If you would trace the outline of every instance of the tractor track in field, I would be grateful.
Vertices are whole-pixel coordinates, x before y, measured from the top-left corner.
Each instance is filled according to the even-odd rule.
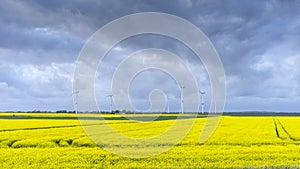
[[[73,125],[57,126],[49,126],[41,127],[25,128],[20,128],[10,129],[6,129],[0,130],[0,132],[7,132],[14,131],[29,130],[39,130],[48,129],[63,128],[77,127],[84,126],[89,126],[104,125],[102,124],[96,123],[94,124],[78,125]],[[111,124],[127,123],[130,123],[128,122],[120,122],[116,123],[109,123]],[[104,123],[107,124],[108,124],[108,123]]]
[[[121,122],[105,123],[99,123],[89,124],[85,124],[79,125],[81,124],[75,125],[71,125],[55,126],[51,126],[39,127],[23,128],[6,129],[4,129],[0,130],[0,133],[3,132],[17,131],[26,130],[38,130],[47,129],[64,128],[78,127],[83,126],[94,126],[108,124],[112,124],[110,125],[116,124],[129,123],[133,123],[135,122],[131,122],[125,121],[126,122]],[[137,129],[128,129],[130,130],[126,130],[125,132],[135,131]],[[165,125],[163,127],[167,126],[169,125]],[[146,129],[148,128],[143,128]]]
[[[274,125],[275,127],[275,131],[278,138],[283,139],[280,135],[279,131],[279,127],[281,128],[288,137],[290,140],[295,141],[299,141],[299,140],[295,138],[291,135],[280,121],[281,120],[273,118]]]
[[[43,117],[39,116],[0,116],[0,119],[12,119],[17,120],[22,119],[20,120],[27,119],[37,119],[56,120],[76,120],[80,119],[87,120],[99,120],[99,118],[95,117],[79,117],[81,118],[75,117],[65,117],[57,116],[59,117],[53,116],[47,116]],[[3,132],[19,131],[26,130],[37,130],[48,129],[63,128],[78,127],[83,126],[87,126],[104,125],[100,123],[94,123],[96,124],[91,124],[79,125],[81,124],[75,125],[70,125],[54,126],[34,127],[24,128],[4,129],[0,130],[0,133]],[[157,121],[168,120],[172,120],[178,118],[175,116],[164,116],[156,119],[154,120]],[[105,120],[129,120],[125,117],[104,117]],[[124,122],[104,123],[105,124],[112,124],[131,123],[135,123],[126,121]],[[133,130],[129,130],[125,132],[132,131]],[[187,119],[192,117],[184,117],[187,118]]]
[[[0,132],[7,132],[12,131],[27,130],[36,130],[45,129],[60,128],[76,127],[80,126],[82,125],[69,125],[65,126],[50,126],[40,127],[26,128],[22,128],[10,129],[6,129],[0,130]],[[95,123],[94,125],[96,125]]]
[[[273,118],[274,125],[275,129],[276,135],[278,138],[281,138],[279,134],[278,128],[275,118]]]

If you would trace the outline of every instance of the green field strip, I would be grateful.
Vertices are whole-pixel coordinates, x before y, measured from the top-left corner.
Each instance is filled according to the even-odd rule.
[[[2,114],[1,116],[0,114],[0,119],[10,119],[19,120],[34,119],[38,119],[43,120],[41,119],[56,120],[119,120],[117,121],[123,120],[127,121],[127,120],[131,119],[139,121],[147,121],[148,119],[152,119],[152,116],[148,115],[141,114],[131,115],[123,115],[125,116],[119,115],[110,115],[104,114],[106,115],[96,114],[92,115],[90,114],[84,115],[85,114],[80,114],[77,116],[73,114],[71,115],[73,116],[62,115],[62,116],[55,114],[44,115],[42,114],[37,114],[31,115],[33,114],[28,115],[24,114]],[[178,118],[179,119],[186,119],[195,118],[195,116],[193,115],[181,115],[179,116],[178,114],[170,115],[163,114],[163,115],[156,116],[158,117],[153,121],[175,120]],[[197,118],[206,118],[206,115],[198,115]]]
[[[23,115],[20,115],[16,116],[0,116],[0,119],[7,119],[22,120],[33,119],[37,119],[44,120],[42,119],[51,120],[76,120],[80,119],[87,120],[102,120],[102,118],[98,117],[79,117],[73,116],[75,117],[70,116],[72,117],[64,116],[29,116]]]

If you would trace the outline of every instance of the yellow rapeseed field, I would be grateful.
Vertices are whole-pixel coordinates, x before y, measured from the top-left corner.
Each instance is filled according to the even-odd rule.
[[[280,116],[223,116],[215,132],[209,140],[204,144],[198,144],[199,137],[206,118],[197,118],[193,127],[183,140],[169,151],[153,157],[137,159],[122,157],[108,152],[95,144],[87,135],[77,119],[76,114],[55,114],[45,113],[41,114],[17,113],[0,113],[0,168],[273,168],[287,168],[300,167],[300,117]],[[116,130],[130,137],[143,138],[152,137],[169,128],[175,122],[173,117],[178,115],[165,115],[159,120],[149,123],[139,123],[124,119],[119,115],[103,115],[106,119],[106,123]],[[103,122],[96,118],[101,115],[91,114],[89,115],[80,115],[86,117],[90,122],[90,126],[99,125]]]

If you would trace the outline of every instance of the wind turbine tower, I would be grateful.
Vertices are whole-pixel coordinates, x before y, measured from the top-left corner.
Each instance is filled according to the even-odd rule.
[[[184,114],[184,110],[183,105],[184,101],[183,94],[183,89],[186,87],[184,86],[179,83],[179,85],[181,89],[181,114]]]
[[[80,91],[76,90],[74,91],[73,91],[72,95],[75,95],[75,100],[74,98],[75,104],[75,112],[77,115],[78,111],[78,96],[79,92]]]
[[[113,95],[111,94],[110,94],[105,97],[110,97],[110,107],[109,105],[110,109],[111,114],[112,112],[112,108],[113,100],[112,99]]]
[[[204,114],[204,97],[205,91],[200,91],[201,97],[201,111],[202,109],[201,113]]]
[[[169,101],[169,97],[167,97],[167,113],[170,113]]]

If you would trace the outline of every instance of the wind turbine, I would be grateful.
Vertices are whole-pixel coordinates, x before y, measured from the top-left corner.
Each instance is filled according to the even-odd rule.
[[[80,91],[76,90],[72,92],[72,95],[75,95],[75,100],[74,98],[75,102],[75,112],[77,115],[78,111],[78,96],[79,92]]]
[[[184,114],[183,103],[184,103],[183,94],[183,90],[185,87],[185,86],[179,83],[179,85],[181,89],[181,114]]]
[[[110,111],[112,114],[112,108],[113,100],[112,99],[113,95],[111,94],[110,94],[105,97],[110,97]]]
[[[201,111],[203,115],[204,113],[204,97],[205,91],[200,91],[201,97],[201,107],[202,111]]]
[[[214,102],[215,114],[217,114],[217,108],[216,101]]]
[[[169,102],[169,97],[167,95],[167,113],[170,113]]]

